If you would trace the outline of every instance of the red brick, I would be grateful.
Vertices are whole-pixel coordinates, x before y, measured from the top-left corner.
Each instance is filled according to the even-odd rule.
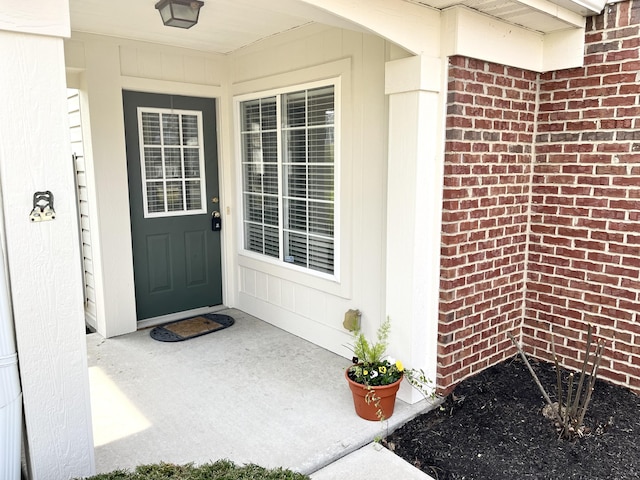
[[[631,107],[625,108],[621,107],[617,109],[617,116],[622,117],[637,117],[640,113],[640,107],[635,106],[637,107]]]
[[[625,71],[632,71],[636,72],[640,70],[640,61],[630,61],[623,64],[622,65],[622,70]]]
[[[607,98],[602,100],[602,104],[604,107],[611,106],[632,106],[636,104],[636,96],[627,95],[629,96],[619,96]]]
[[[622,95],[635,94],[639,94],[640,92],[640,85],[637,83],[633,83],[635,84],[621,85],[619,88],[619,94]],[[640,43],[640,37],[638,37],[638,43]]]
[[[624,374],[611,370],[608,368],[600,367],[598,377],[605,378],[610,381],[621,384],[626,384],[628,378]]]
[[[620,186],[632,187],[636,187],[640,186],[640,178],[638,177],[615,177],[613,180],[613,185]]]
[[[601,185],[605,186],[610,185],[611,181],[610,177],[601,176],[603,177],[590,175],[586,176],[580,175],[582,176],[578,176],[577,181],[578,184],[587,185]]]
[[[632,278],[640,278],[640,273],[637,269],[625,268],[615,266],[611,265],[606,265],[605,269],[605,273],[610,275],[614,275],[627,277]]]
[[[623,165],[597,165],[595,171],[596,175],[613,175],[615,176],[626,175],[627,171],[627,167]]]
[[[568,83],[568,88],[592,87],[596,87],[601,85],[601,81],[599,77],[586,77],[582,78],[571,79]],[[609,81],[610,83],[614,83],[615,78],[610,78]]]
[[[605,61],[610,62],[621,62],[627,60],[633,60],[638,58],[638,50],[624,50],[623,51],[611,52],[605,55]],[[623,77],[620,79],[616,78],[615,80],[611,81],[605,76],[602,80],[606,83],[622,83],[629,82]]]

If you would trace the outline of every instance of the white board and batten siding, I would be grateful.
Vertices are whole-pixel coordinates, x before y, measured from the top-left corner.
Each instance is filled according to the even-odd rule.
[[[256,255],[242,250],[242,226],[238,222],[238,307],[318,345],[350,358],[350,335],[342,326],[345,312],[350,309],[361,309],[364,331],[373,334],[385,316],[385,274],[387,151],[387,106],[385,94],[385,64],[392,55],[404,56],[403,52],[378,37],[361,33],[315,25],[246,48],[231,56],[230,67],[232,97],[237,98],[256,93],[337,78],[340,94],[336,98],[340,115],[340,147],[336,146],[336,175],[339,179],[336,194],[336,245],[339,251],[338,277],[329,279],[291,268],[287,265],[262,260]],[[235,138],[236,204],[241,208],[239,157],[239,140]],[[238,129],[237,118],[233,118],[234,129]]]
[[[81,123],[79,92],[74,89],[67,89],[69,123],[70,128],[71,157],[74,164],[76,183],[80,227],[79,238],[81,248],[84,285],[84,295],[85,317],[87,323],[90,327],[95,328],[96,320],[95,287],[94,283],[90,220],[89,215],[89,199],[87,191],[87,183]]]

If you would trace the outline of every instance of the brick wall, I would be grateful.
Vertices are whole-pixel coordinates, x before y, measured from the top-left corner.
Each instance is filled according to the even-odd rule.
[[[443,392],[464,378],[515,353],[505,334],[506,329],[520,335],[530,355],[550,359],[550,327],[555,331],[556,349],[565,365],[578,368],[583,358],[587,324],[594,324],[597,336],[606,340],[607,346],[600,373],[607,380],[628,385],[640,393],[640,0],[608,4],[602,14],[587,21],[584,67],[540,74],[460,57],[450,58],[445,162],[440,309],[438,385]]]
[[[466,377],[513,354],[513,349],[505,334],[506,330],[519,332],[523,311],[527,229],[537,84],[536,74],[519,69],[453,56],[450,60],[445,166],[438,350],[439,348],[438,385],[444,390]]]
[[[535,356],[550,359],[549,330],[553,324],[559,352],[567,365],[578,367],[585,343],[587,322],[597,326],[597,334],[608,342],[600,374],[610,380],[640,390],[640,29],[640,1],[626,1],[606,6],[603,14],[587,21],[584,67],[548,73],[541,75],[532,195],[528,273],[523,339]]]

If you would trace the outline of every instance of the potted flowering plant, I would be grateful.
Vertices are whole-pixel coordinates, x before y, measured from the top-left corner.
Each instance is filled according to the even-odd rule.
[[[390,417],[394,410],[396,394],[404,377],[427,398],[432,396],[429,386],[431,382],[426,377],[422,370],[405,369],[401,361],[385,355],[388,344],[388,337],[390,329],[390,321],[388,317],[380,326],[377,332],[377,338],[375,344],[369,341],[357,326],[353,331],[354,342],[351,348],[354,354],[353,363],[345,372],[345,376],[352,392],[356,413],[361,417],[368,420],[383,420]]]

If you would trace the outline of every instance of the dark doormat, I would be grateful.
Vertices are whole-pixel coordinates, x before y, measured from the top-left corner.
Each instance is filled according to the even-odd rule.
[[[232,326],[235,322],[233,318],[227,315],[217,314],[204,314],[197,316],[172,322],[159,326],[153,328],[150,333],[151,337],[156,340],[166,342],[177,342],[200,336]]]

